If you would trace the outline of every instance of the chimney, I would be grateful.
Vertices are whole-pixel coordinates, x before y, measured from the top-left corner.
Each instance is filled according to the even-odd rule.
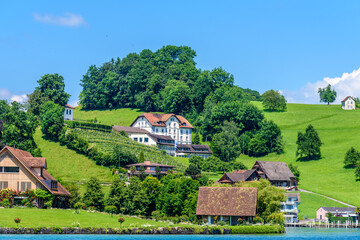
[[[145,165],[150,165],[150,161],[147,160],[145,161],[144,162]]]

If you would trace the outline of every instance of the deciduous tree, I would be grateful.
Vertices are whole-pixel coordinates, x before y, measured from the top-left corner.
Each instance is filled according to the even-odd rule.
[[[324,102],[328,104],[328,105],[333,102],[335,101],[337,94],[335,90],[333,89],[331,89],[331,85],[329,83],[328,86],[324,88],[319,88],[318,91],[320,99],[320,102]]]
[[[317,132],[311,124],[310,123],[306,129],[305,133],[299,132],[298,133],[297,143],[298,147],[297,146],[296,156],[305,157],[308,159],[317,159],[321,157],[321,152],[320,148],[322,144],[322,143],[319,136]]]
[[[344,160],[344,167],[348,168],[352,168],[356,167],[357,163],[360,162],[360,152],[354,149],[356,148],[352,147],[346,152]]]
[[[268,90],[262,94],[262,101],[264,109],[272,111],[285,111],[286,109],[286,102],[287,102],[284,96],[279,93],[278,91],[272,90]]]

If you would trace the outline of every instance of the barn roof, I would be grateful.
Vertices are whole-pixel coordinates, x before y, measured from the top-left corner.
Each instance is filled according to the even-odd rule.
[[[256,161],[256,162],[253,167],[253,169],[255,169],[257,165],[259,166],[266,175],[269,180],[274,181],[290,181],[292,177],[293,178],[296,178],[289,168],[287,164],[284,162],[261,161]]]

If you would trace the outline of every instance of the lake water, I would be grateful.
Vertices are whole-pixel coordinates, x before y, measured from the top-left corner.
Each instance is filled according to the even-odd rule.
[[[304,239],[308,240],[312,239],[349,240],[356,240],[360,239],[360,229],[325,229],[303,228],[287,228],[287,232],[285,234],[269,235],[0,235],[0,240],[66,240],[74,240],[72,239],[81,240],[116,240],[114,239],[123,240],[210,240],[240,240],[244,239],[249,240],[274,240],[279,239],[281,240]]]

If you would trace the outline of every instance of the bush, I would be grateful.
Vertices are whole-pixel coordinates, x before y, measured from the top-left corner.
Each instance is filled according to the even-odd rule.
[[[86,208],[85,204],[81,202],[77,202],[76,204],[75,202],[74,208],[76,213],[80,213],[81,208],[82,209],[85,209]]]
[[[51,201],[47,201],[46,203],[45,201],[44,207],[49,209],[50,208],[52,207],[53,202]]]
[[[274,213],[270,214],[267,218],[267,222],[270,222],[282,225],[285,223],[285,219],[284,218],[283,213]]]
[[[261,217],[257,216],[253,219],[253,221],[255,224],[258,223],[263,223],[264,221]]]
[[[104,212],[105,211],[107,213],[109,213],[112,217],[114,213],[115,215],[118,211],[116,206],[111,205],[109,206],[105,206]]]
[[[5,208],[10,208],[10,203],[9,199],[4,199],[1,203],[1,205]]]
[[[103,124],[93,123],[89,122],[73,121],[66,121],[67,124],[69,128],[73,128],[88,129],[102,131],[107,132],[111,132],[112,130],[112,126]]]

